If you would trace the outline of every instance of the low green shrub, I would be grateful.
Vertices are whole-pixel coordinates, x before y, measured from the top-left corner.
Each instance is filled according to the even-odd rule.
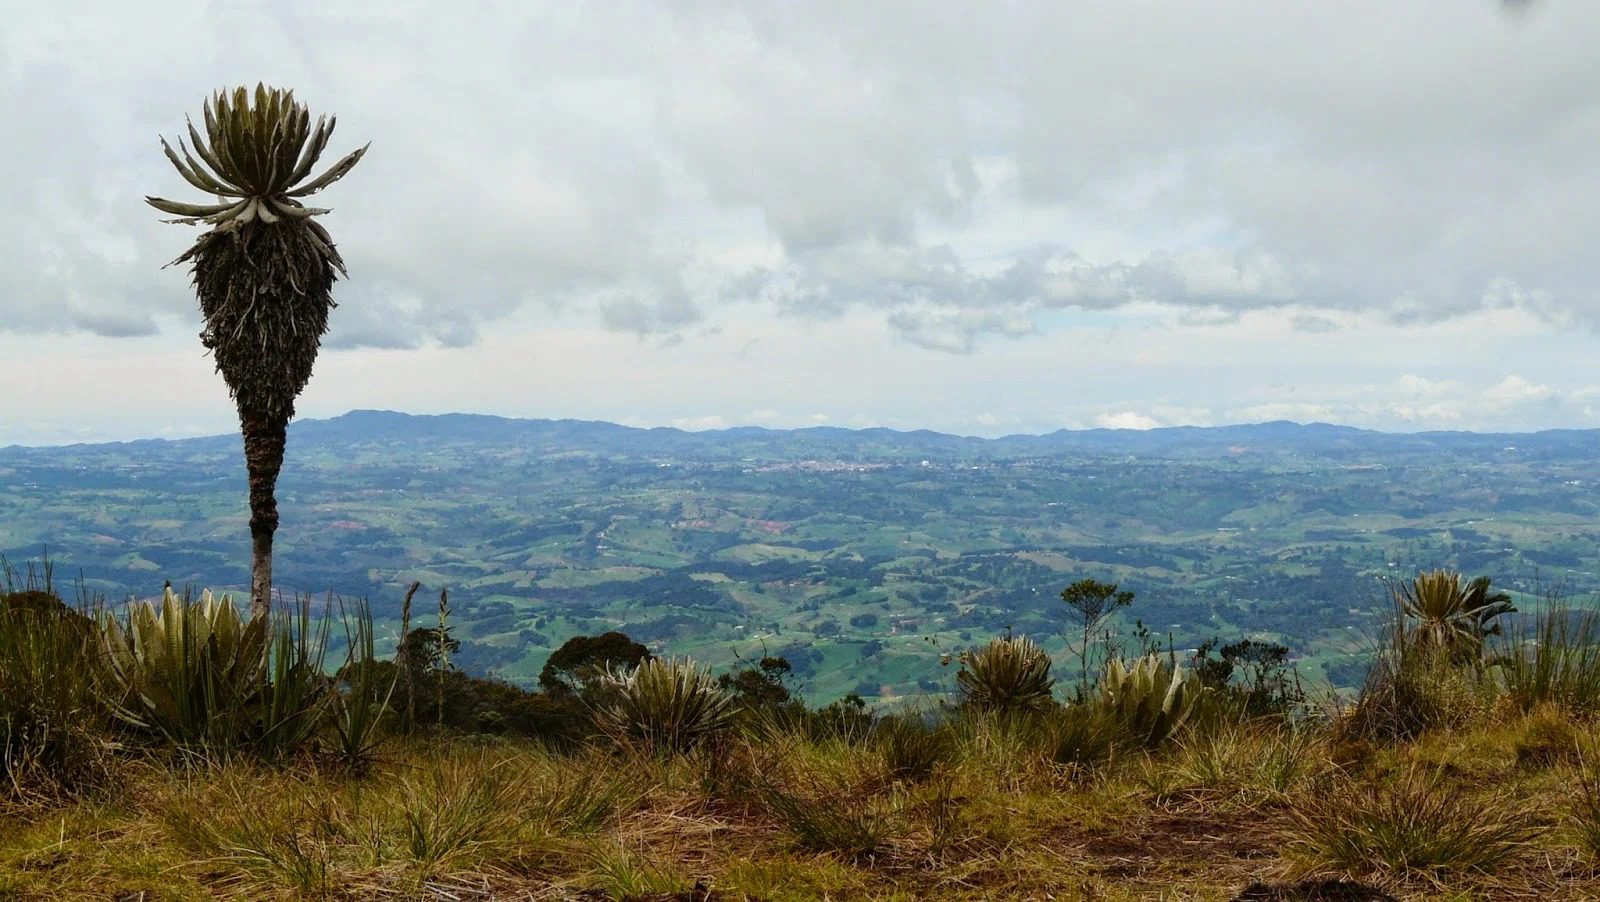
[[[1051,660],[1041,647],[1025,636],[1007,636],[992,640],[987,646],[964,653],[961,659],[963,665],[956,678],[958,690],[965,703],[979,710],[993,712],[1043,709],[1051,704],[1054,681],[1050,674]]]
[[[1136,659],[1131,666],[1120,660],[1109,661],[1099,686],[1098,703],[1134,743],[1144,747],[1155,747],[1172,738],[1197,710],[1208,691],[1201,681],[1163,655],[1149,654]]]
[[[613,701],[597,710],[596,717],[602,728],[620,742],[652,752],[683,752],[729,727],[734,714],[733,697],[718,686],[708,670],[697,667],[691,659],[652,659],[641,662],[632,672],[620,673],[608,670],[606,690]]]

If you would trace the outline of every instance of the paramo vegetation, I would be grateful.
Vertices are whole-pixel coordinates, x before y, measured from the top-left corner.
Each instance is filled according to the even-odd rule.
[[[1342,699],[1302,687],[1284,647],[1246,637],[1181,652],[1125,615],[1137,600],[1118,586],[1084,579],[1062,590],[1062,637],[1003,635],[969,649],[929,649],[929,674],[948,673],[954,692],[908,710],[872,711],[856,696],[815,709],[791,692],[788,660],[770,655],[717,675],[687,659],[659,658],[621,632],[574,638],[553,653],[534,693],[459,670],[448,594],[441,590],[435,617],[413,610],[420,586],[405,594],[400,634],[380,640],[365,602],[273,600],[273,545],[287,426],[320,349],[344,260],[304,199],[343,179],[363,157],[365,146],[312,176],[335,128],[278,88],[217,92],[167,157],[184,181],[216,203],[146,199],[184,224],[209,226],[176,262],[189,264],[209,349],[237,407],[249,482],[252,594],[243,612],[229,596],[173,590],[122,605],[59,597],[47,569],[6,575],[0,597],[0,899],[544,899],[1053,898],[1378,899],[1423,896],[1600,898],[1600,618],[1558,601],[1521,613],[1485,579],[1429,572],[1393,587],[1395,606],[1357,697]]]
[[[1179,652],[1119,615],[1071,623],[1083,598],[1102,595],[1136,611],[1133,596],[1086,580],[1063,591],[1065,639],[1008,635],[928,662],[955,691],[906,710],[872,711],[855,697],[814,709],[789,690],[787,661],[768,656],[718,675],[686,659],[658,658],[620,632],[573,639],[552,657],[536,692],[466,675],[452,665],[448,594],[424,617],[408,593],[404,634],[379,640],[365,604],[301,599],[250,617],[225,596],[165,590],[159,599],[112,607],[86,599],[64,603],[41,570],[9,575],[0,606],[0,890],[17,898],[593,898],[1109,898],[1374,899],[1437,895],[1580,897],[1600,893],[1600,751],[1592,718],[1600,706],[1600,619],[1560,600],[1520,613],[1485,580],[1431,572],[1394,586],[1395,607],[1359,696],[1343,699],[1302,687],[1282,647],[1246,639]]]

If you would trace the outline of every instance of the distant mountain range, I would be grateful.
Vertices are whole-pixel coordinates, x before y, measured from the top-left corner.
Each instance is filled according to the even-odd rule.
[[[1600,441],[1600,429],[1563,429],[1526,433],[1482,433],[1462,431],[1391,433],[1333,424],[1281,421],[1208,427],[1184,426],[1140,430],[1103,428],[985,438],[921,430],[904,431],[880,427],[857,429],[828,426],[783,429],[749,426],[695,432],[671,427],[636,428],[603,421],[523,419],[477,414],[417,415],[381,410],[356,410],[334,418],[298,420],[290,426],[291,443],[328,444],[417,442],[535,447],[547,453],[563,449],[627,455],[688,455],[698,458],[793,458],[900,459],[921,455],[1007,459],[1077,453],[1179,456],[1293,451],[1330,456],[1425,450],[1486,451],[1511,447],[1539,455],[1592,454]],[[198,446],[237,442],[233,434],[186,439],[146,439],[112,445],[187,444]],[[0,453],[21,451],[24,446],[11,446]]]

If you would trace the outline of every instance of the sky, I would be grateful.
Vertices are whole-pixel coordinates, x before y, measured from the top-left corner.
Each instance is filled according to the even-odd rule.
[[[213,89],[265,80],[339,120],[326,160],[371,141],[366,159],[318,200],[350,271],[300,414],[320,418],[359,408],[600,419],[635,425],[893,426],[979,435],[1292,419],[1392,430],[1600,428],[1600,4],[1578,0],[1342,0],[1336,4],[1190,0],[1087,2],[528,3],[295,2],[95,3],[7,4],[0,62],[0,446],[212,434],[236,428],[228,393],[199,343],[200,314],[182,268],[164,268],[195,236],[142,203],[147,193],[202,203],[163,158],[156,136],[175,137]]]

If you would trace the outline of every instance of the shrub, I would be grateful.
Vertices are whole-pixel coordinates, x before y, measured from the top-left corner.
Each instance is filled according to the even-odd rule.
[[[780,656],[765,655],[754,663],[746,662],[741,668],[717,676],[717,686],[733,696],[734,704],[747,719],[751,717],[776,718],[791,721],[798,720],[804,713],[804,704],[792,694],[788,683],[792,670],[791,662]]]
[[[0,593],[0,798],[22,799],[76,792],[100,785],[106,775],[107,753],[101,736],[108,723],[94,675],[94,631],[88,619],[64,606],[55,596],[45,591]]]
[[[691,659],[665,660],[651,658],[644,661],[630,673],[608,672],[605,678],[612,702],[596,711],[597,722],[613,737],[627,744],[636,745],[653,752],[682,752],[729,727],[733,714],[733,697],[717,686],[709,671],[697,667]]]
[[[551,654],[540,673],[539,682],[541,689],[552,696],[577,695],[588,699],[595,688],[605,684],[605,677],[609,671],[636,667],[652,657],[646,647],[620,632],[612,631],[596,636],[574,636]]]
[[[978,709],[989,712],[1043,709],[1051,703],[1054,680],[1050,675],[1051,663],[1049,656],[1033,641],[1023,636],[1006,636],[992,641],[985,647],[962,654],[962,667],[956,678],[959,692],[966,703]]]
[[[1499,793],[1473,795],[1461,781],[1438,770],[1424,770],[1414,765],[1392,782],[1342,780],[1323,792],[1308,794],[1292,812],[1287,834],[1287,849],[1315,870],[1331,870],[1353,875],[1376,873],[1395,880],[1416,877],[1437,880],[1447,874],[1466,872],[1491,873],[1547,830],[1521,800]]]
[[[1112,660],[1107,666],[1099,687],[1099,703],[1132,741],[1146,747],[1153,747],[1172,737],[1196,710],[1206,690],[1199,680],[1160,654],[1147,654],[1129,665],[1120,660]]]
[[[1578,752],[1579,733],[1568,715],[1559,709],[1543,707],[1527,719],[1514,743],[1514,748],[1518,764],[1523,767],[1546,768],[1575,759]]]
[[[1479,577],[1463,583],[1461,574],[1451,571],[1438,570],[1420,574],[1410,581],[1391,589],[1396,604],[1408,622],[1408,641],[1444,652],[1460,660],[1476,659],[1486,636],[1500,633],[1500,625],[1494,622],[1498,617],[1516,610],[1506,593],[1491,593],[1489,577]]]
[[[135,727],[162,734],[176,743],[233,745],[246,731],[247,707],[263,684],[267,662],[268,622],[266,616],[243,621],[229,596],[214,598],[208,590],[197,599],[175,593],[167,586],[159,608],[149,602],[130,604],[123,621],[108,615],[103,624],[106,663],[124,703],[118,706],[117,714]]]
[[[954,757],[955,743],[951,732],[942,723],[931,723],[922,716],[915,714],[906,714],[881,719],[872,732],[873,744],[883,758],[886,770],[892,778],[915,782],[927,780],[940,767],[946,764]]]
[[[1559,600],[1553,599],[1529,620],[1518,620],[1492,646],[1494,670],[1508,698],[1522,710],[1529,710],[1542,703],[1558,704],[1574,711],[1592,712],[1600,709],[1600,613],[1592,610],[1575,610]]]
[[[1291,714],[1305,706],[1306,697],[1297,672],[1289,659],[1290,649],[1282,644],[1245,638],[1225,645],[1215,636],[1199,645],[1191,659],[1190,668],[1203,685],[1214,692],[1221,706],[1245,718]]]
[[[297,749],[313,734],[326,708],[328,680],[321,670],[327,635],[327,620],[313,633],[308,598],[302,598],[294,610],[270,616],[263,614],[244,621],[229,596],[175,594],[168,586],[158,607],[148,602],[131,604],[122,620],[107,615],[103,620],[102,641],[107,674],[118,699],[114,713],[133,727],[161,735],[178,746],[217,749],[249,747],[277,756]]]

